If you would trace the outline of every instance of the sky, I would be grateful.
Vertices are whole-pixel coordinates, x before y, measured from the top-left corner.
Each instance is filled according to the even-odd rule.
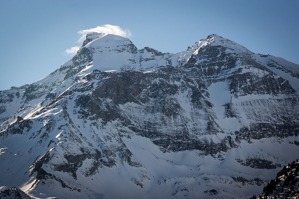
[[[20,86],[35,82],[45,77],[70,59],[82,40],[85,32],[98,27],[103,28],[112,27],[113,31],[118,28],[121,33],[130,38],[133,43],[140,49],[146,46],[154,48],[162,52],[176,53],[185,50],[196,42],[212,34],[217,34],[234,41],[244,46],[255,53],[269,54],[284,58],[299,65],[299,0],[180,0],[62,0],[0,0],[0,90],[8,89],[12,86]]]

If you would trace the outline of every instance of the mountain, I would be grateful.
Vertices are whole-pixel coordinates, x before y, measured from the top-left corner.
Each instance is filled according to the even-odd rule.
[[[197,42],[185,51],[176,54],[164,53],[148,47],[139,49],[127,38],[114,35],[98,33],[90,33],[77,53],[74,57],[44,79],[32,84],[0,92],[0,186],[17,187],[31,196],[38,198],[131,198],[247,198],[262,191],[263,187],[269,182],[284,165],[299,158],[299,66],[280,58],[269,55],[255,54],[239,44],[214,34]]]

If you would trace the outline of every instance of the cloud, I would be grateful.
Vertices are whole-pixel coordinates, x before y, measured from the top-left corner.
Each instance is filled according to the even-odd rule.
[[[78,31],[78,33],[82,35],[78,41],[79,42],[83,42],[85,39],[87,34],[91,32],[95,32],[102,33],[118,35],[124,37],[131,37],[132,34],[131,34],[130,30],[126,29],[123,29],[119,26],[108,24],[101,26],[96,26],[98,27],[82,30]]]
[[[75,46],[70,48],[69,48],[65,50],[65,53],[68,55],[72,56],[76,54],[80,47],[79,46]]]

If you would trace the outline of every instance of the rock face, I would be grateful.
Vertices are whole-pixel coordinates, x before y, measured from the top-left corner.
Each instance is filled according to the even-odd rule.
[[[25,193],[19,189],[14,187],[12,188],[7,188],[0,190],[0,198],[3,199],[30,199],[32,198]]]
[[[256,197],[257,196],[250,197],[253,198],[298,198],[299,196],[299,160],[296,160],[286,166],[282,167],[284,168],[278,172],[275,179],[270,181],[263,189],[263,191],[262,196]]]
[[[44,79],[32,84],[0,92],[0,173],[0,185],[19,187],[28,194],[35,197],[84,198],[247,198],[261,191],[263,186],[287,163],[299,158],[299,78],[299,66],[276,57],[256,54],[234,42],[216,35],[211,35],[180,53],[175,54],[163,53],[148,47],[140,50],[128,39],[114,35],[93,33],[88,35],[78,53],[69,61]]]

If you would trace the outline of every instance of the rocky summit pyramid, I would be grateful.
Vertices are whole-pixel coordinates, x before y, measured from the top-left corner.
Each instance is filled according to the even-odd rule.
[[[139,199],[247,198],[262,192],[264,186],[287,164],[299,158],[299,66],[274,56],[257,54],[234,42],[217,35],[211,35],[197,42],[185,51],[176,54],[164,53],[148,47],[139,49],[127,38],[114,35],[98,33],[90,33],[77,53],[74,57],[44,79],[32,84],[0,92],[0,186],[17,187],[30,196],[37,198],[55,197],[60,198]]]

